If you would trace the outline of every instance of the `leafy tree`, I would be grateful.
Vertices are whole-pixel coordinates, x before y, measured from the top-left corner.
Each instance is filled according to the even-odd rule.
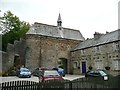
[[[13,44],[14,42],[14,40],[20,40],[20,38],[24,38],[26,33],[29,29],[30,27],[29,23],[27,23],[24,21],[20,21],[20,19],[9,11],[6,12],[6,14],[5,12],[3,17],[0,17],[0,27],[2,30],[2,50],[5,51],[6,51],[7,45],[9,43]]]

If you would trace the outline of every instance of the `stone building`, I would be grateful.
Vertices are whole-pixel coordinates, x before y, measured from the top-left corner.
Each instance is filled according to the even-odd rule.
[[[62,22],[60,14],[59,14],[57,22],[57,26],[40,23],[35,22],[27,33],[25,39],[20,39],[20,41],[15,41],[14,44],[8,44],[7,51],[8,52],[0,52],[0,57],[2,57],[2,66],[3,67],[0,67],[0,71],[1,73],[1,68],[3,71],[9,69],[10,67],[23,65],[31,69],[32,70],[38,67],[45,67],[49,68],[58,67],[63,67],[67,73],[79,74],[83,74],[87,71],[92,67],[92,69],[107,69],[111,74],[116,75],[120,74],[120,29],[112,32],[106,32],[106,34],[102,34],[95,32],[94,37],[95,38],[85,40],[79,30],[78,30],[67,28],[62,27]]]
[[[37,67],[45,67],[50,68],[62,66],[65,69],[66,73],[70,73],[71,66],[70,55],[70,50],[80,43],[80,42],[85,40],[83,36],[82,35],[79,30],[76,30],[62,27],[62,22],[60,14],[59,14],[57,22],[57,26],[49,25],[41,23],[34,23],[31,27],[29,31],[27,32],[26,39],[26,57],[26,61],[25,66],[29,67],[29,68],[33,69]]]
[[[14,41],[14,44],[8,44],[6,52],[0,52],[0,56],[2,59],[2,64],[0,68],[0,74],[1,72],[1,67],[3,71],[6,71],[12,67],[19,67],[23,65],[31,69],[32,70],[38,67],[45,67],[49,68],[58,67],[62,67],[65,69],[66,73],[70,73],[71,69],[72,69],[71,66],[72,65],[70,57],[70,50],[75,47],[79,43],[85,40],[79,30],[78,30],[67,28],[62,27],[62,20],[60,14],[59,14],[57,22],[57,26],[44,24],[35,22],[31,27],[29,31],[27,32],[26,37],[25,39],[20,39],[20,41]]]
[[[94,38],[86,40],[80,43],[78,46],[71,50],[71,60],[73,64],[73,73],[76,74],[83,74],[90,69],[91,66],[93,70],[94,69],[103,69],[103,70],[107,69],[110,73],[114,75],[118,75],[119,74],[120,76],[120,30],[115,30],[117,31],[110,32],[106,32],[106,34],[101,34],[97,32],[96,33],[95,31]]]

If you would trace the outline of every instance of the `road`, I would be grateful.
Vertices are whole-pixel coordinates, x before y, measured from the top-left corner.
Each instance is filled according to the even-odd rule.
[[[39,82],[39,81],[38,77],[32,76],[30,77],[32,78],[19,78],[16,76],[9,76],[7,77],[0,77],[0,83],[5,82],[14,81],[23,80],[30,81]],[[65,75],[67,76],[63,77],[64,79],[72,81],[72,80],[80,78],[84,78],[84,75]]]

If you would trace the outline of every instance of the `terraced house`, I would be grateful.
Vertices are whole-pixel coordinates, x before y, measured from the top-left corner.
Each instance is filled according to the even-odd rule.
[[[108,32],[105,34],[101,34],[97,32],[95,32],[94,37],[94,38],[86,40],[82,42],[76,47],[72,50],[71,51],[71,58],[73,65],[73,73],[76,74],[82,74],[86,72],[87,70],[92,69],[101,69],[105,70],[105,69],[109,71],[111,74],[116,75],[120,75],[120,30],[117,30],[112,32]]]

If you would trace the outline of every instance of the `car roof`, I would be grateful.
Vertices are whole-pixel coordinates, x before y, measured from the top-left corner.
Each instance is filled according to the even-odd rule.
[[[89,70],[92,71],[105,71],[101,69],[95,69],[93,70]]]
[[[28,68],[22,67],[21,66],[20,70],[30,70]]]
[[[90,70],[87,72],[97,72],[95,73],[102,71],[104,72],[104,70],[96,69],[98,70]]]
[[[47,70],[43,70],[46,71],[57,71],[55,70],[49,69]]]

